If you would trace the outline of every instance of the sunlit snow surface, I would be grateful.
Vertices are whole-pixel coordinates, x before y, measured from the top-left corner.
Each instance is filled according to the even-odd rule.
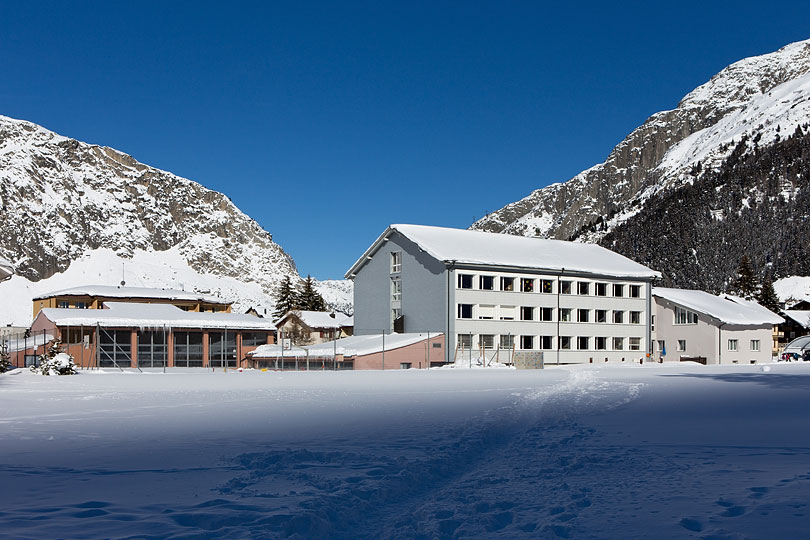
[[[482,537],[493,538],[800,538],[810,530],[810,364],[705,368],[697,365],[583,366],[532,371],[496,370],[306,373],[175,371],[168,374],[86,373],[73,377],[42,377],[26,373],[0,375],[0,535],[17,538],[275,538],[279,537],[388,538]]]

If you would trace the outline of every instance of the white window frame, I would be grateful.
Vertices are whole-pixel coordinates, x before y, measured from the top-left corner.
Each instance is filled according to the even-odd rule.
[[[694,325],[698,324],[698,315],[694,312],[676,305],[674,313],[674,325]]]
[[[392,302],[401,302],[402,298],[402,283],[401,279],[397,278],[391,278],[391,298]]]
[[[633,351],[640,351],[641,349],[641,338],[639,337],[630,337],[629,339],[628,350]]]
[[[728,344],[727,342],[728,350],[728,351],[733,352],[737,352],[739,348],[738,344],[739,346],[738,339],[731,338],[733,339],[728,339]]]
[[[757,340],[750,340],[750,350],[754,352],[759,352],[760,350],[760,340],[756,339]]]
[[[391,264],[390,273],[401,273],[402,265],[402,251],[391,251]]]
[[[677,339],[677,352],[685,352],[687,348],[687,340],[683,339],[679,339],[678,341]]]

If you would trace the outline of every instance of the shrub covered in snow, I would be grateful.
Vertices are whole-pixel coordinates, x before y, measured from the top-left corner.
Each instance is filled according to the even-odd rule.
[[[72,375],[77,374],[76,366],[74,362],[74,358],[61,350],[61,340],[57,338],[49,347],[47,353],[40,358],[39,365],[30,367],[32,372],[44,375]]]
[[[8,343],[0,341],[0,374],[10,370],[15,367],[11,364]]]

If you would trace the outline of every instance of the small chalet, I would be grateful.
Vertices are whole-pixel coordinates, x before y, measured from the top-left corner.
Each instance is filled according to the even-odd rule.
[[[298,310],[289,312],[274,323],[284,338],[290,338],[293,344],[298,345],[318,344],[331,340],[353,335],[353,318],[338,312],[326,312]]]

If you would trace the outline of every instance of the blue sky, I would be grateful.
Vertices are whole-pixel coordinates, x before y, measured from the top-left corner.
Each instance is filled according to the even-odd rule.
[[[72,2],[2,2],[0,37],[0,114],[30,120],[69,137],[121,149],[143,162],[192,179],[227,194],[245,212],[258,221],[294,257],[300,272],[324,279],[341,275],[388,224],[401,222],[460,227],[551,182],[563,181],[605,158],[613,146],[654,112],[675,107],[680,98],[731,62],[810,37],[810,5],[785,2],[775,9],[758,2],[704,2],[573,3],[547,6],[537,2],[278,3]]]

